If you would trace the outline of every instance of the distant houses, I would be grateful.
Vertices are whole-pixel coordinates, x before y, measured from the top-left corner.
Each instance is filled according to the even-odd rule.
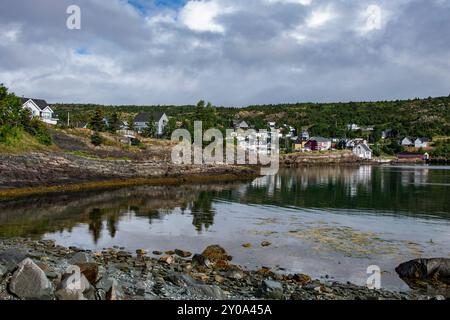
[[[353,149],[352,153],[362,159],[367,160],[371,160],[372,158],[372,151],[370,147],[365,143],[359,143],[361,144],[357,144]]]
[[[249,124],[245,121],[238,120],[234,120],[232,124],[234,129],[237,130],[241,129],[242,130],[248,130],[250,128]]]
[[[150,113],[142,112],[144,113],[139,113],[134,119],[133,121],[135,130],[140,133],[146,128],[147,128],[150,120],[151,120],[152,118],[155,123],[157,135],[160,136],[162,135],[167,124],[169,119],[168,119],[167,115],[163,112]]]
[[[406,137],[401,140],[400,145],[406,147],[413,147],[414,145],[414,140],[408,137]]]
[[[414,142],[414,147],[417,148],[428,148],[430,143],[430,139],[426,138],[417,138]]]
[[[22,107],[29,110],[31,113],[32,117],[39,117],[43,122],[51,125],[55,125],[58,123],[58,119],[54,115],[54,111],[50,107],[45,100],[40,99],[28,98],[21,98]]]
[[[332,143],[331,139],[320,137],[313,137],[308,140],[304,146],[305,150],[314,151],[323,151],[330,150],[332,145]]]

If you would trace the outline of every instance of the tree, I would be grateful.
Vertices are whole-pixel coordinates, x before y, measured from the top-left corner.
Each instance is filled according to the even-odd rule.
[[[128,119],[127,124],[128,130],[133,131],[135,131],[134,121],[134,117],[132,116],[131,115]]]
[[[117,112],[114,112],[111,117],[109,123],[109,125],[108,130],[113,133],[117,132],[120,128],[121,123],[120,120],[119,116]]]
[[[156,136],[157,132],[156,124],[155,121],[152,116],[151,116],[148,121],[147,125],[144,129],[141,134],[143,137],[152,138]]]
[[[98,108],[97,108],[91,118],[89,122],[89,127],[93,130],[98,132],[102,132],[105,131],[105,124],[103,120],[104,118],[103,112]]]
[[[29,118],[30,114],[23,109],[19,98],[14,95],[13,93],[9,93],[7,88],[0,83],[0,126],[7,125],[11,127],[20,127],[24,121]]]
[[[168,122],[165,126],[163,132],[163,137],[167,139],[169,139],[170,138],[173,131],[176,130],[177,126],[176,119],[172,117],[173,118],[170,118]]]

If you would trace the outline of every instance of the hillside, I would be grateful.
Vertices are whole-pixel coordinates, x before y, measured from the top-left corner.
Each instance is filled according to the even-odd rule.
[[[346,124],[355,123],[361,126],[375,126],[374,135],[380,135],[383,129],[394,128],[398,130],[400,136],[424,136],[428,137],[443,136],[450,136],[450,97],[439,97],[435,98],[391,101],[367,102],[331,103],[322,104],[306,103],[267,105],[254,105],[241,108],[215,107],[215,122],[218,127],[228,127],[232,119],[244,119],[257,128],[265,128],[268,121],[276,121],[279,125],[286,124],[293,126],[298,129],[306,127],[310,129],[311,134],[333,137],[339,137],[348,136]],[[122,118],[127,119],[128,117],[143,111],[163,111],[180,121],[188,121],[197,120],[198,113],[195,107],[191,105],[181,106],[105,106],[89,104],[54,104],[53,106],[62,121],[66,121],[68,111],[73,123],[87,121],[94,110],[99,109],[105,114],[116,112],[120,113]]]

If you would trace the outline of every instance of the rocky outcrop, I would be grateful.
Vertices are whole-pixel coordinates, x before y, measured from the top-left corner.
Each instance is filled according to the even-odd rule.
[[[446,258],[433,258],[431,259],[416,259],[400,264],[395,270],[400,277],[411,287],[426,287],[427,285],[442,286],[449,287],[450,291],[450,259]]]

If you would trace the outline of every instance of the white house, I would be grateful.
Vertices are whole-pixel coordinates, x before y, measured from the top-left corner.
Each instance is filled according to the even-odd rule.
[[[361,129],[360,126],[354,123],[350,124],[348,124],[347,127],[348,131],[356,131]]]
[[[406,137],[402,139],[400,143],[403,146],[414,146],[414,144],[413,140],[407,137]]]
[[[365,143],[363,143],[356,145],[353,149],[353,154],[357,156],[362,159],[368,160],[372,159],[372,151],[369,146]]]
[[[414,143],[415,148],[425,148],[429,147],[430,140],[427,138],[417,138],[414,142]]]
[[[137,115],[134,119],[134,126],[136,130],[136,131],[141,132],[146,128],[148,127],[148,124],[151,118],[155,123],[157,133],[158,137],[162,135],[167,124],[169,119],[168,118],[166,114],[162,112],[157,112],[152,114],[150,113],[141,113]]]
[[[44,122],[51,125],[57,125],[58,119],[53,117],[53,111],[48,105],[46,101],[41,99],[21,98],[22,107],[30,110],[32,117],[38,117]]]

